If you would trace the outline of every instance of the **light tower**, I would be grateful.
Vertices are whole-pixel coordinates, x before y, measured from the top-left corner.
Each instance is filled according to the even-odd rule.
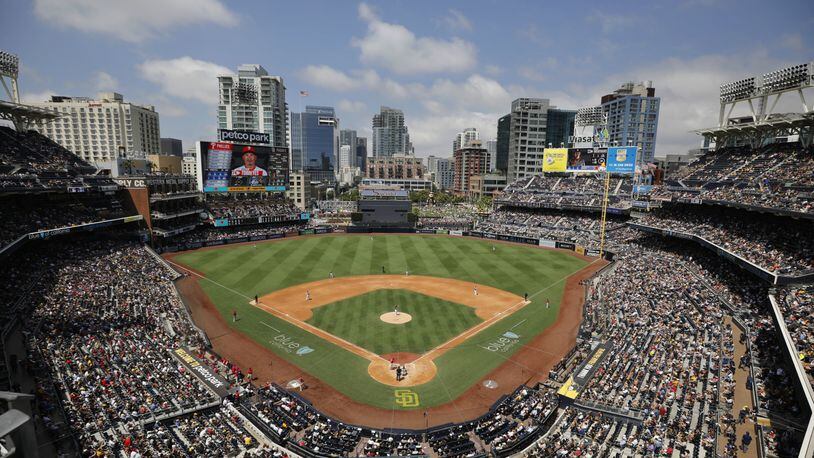
[[[19,70],[19,56],[0,50],[0,80],[8,98],[12,102],[18,104],[20,103],[17,79]]]

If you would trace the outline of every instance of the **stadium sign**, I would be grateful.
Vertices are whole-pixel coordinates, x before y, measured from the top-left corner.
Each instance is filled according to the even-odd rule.
[[[219,141],[240,142],[244,143],[265,144],[271,144],[270,134],[266,133],[254,132],[234,130],[224,129],[218,129],[218,135]]]
[[[174,350],[174,356],[180,361],[182,365],[201,381],[209,388],[222,398],[229,394],[229,383],[206,364],[201,361],[197,356],[186,347],[179,347]]]
[[[521,336],[511,331],[507,331],[496,339],[488,343],[484,346],[481,347],[492,352],[499,352],[503,353],[507,352],[520,342],[519,341]]]

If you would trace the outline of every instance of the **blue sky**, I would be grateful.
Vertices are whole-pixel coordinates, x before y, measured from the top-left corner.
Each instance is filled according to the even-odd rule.
[[[588,2],[454,1],[392,1],[388,2],[312,1],[291,2],[195,0],[39,0],[5,2],[0,23],[0,47],[21,56],[20,86],[24,101],[42,101],[50,94],[90,96],[101,90],[116,90],[135,103],[155,104],[161,116],[161,136],[182,138],[186,146],[199,139],[212,139],[216,130],[217,75],[245,63],[258,63],[285,80],[289,105],[293,112],[307,104],[336,106],[341,125],[369,137],[371,118],[381,104],[403,109],[418,156],[450,154],[453,135],[467,126],[478,127],[483,138],[494,138],[497,118],[506,113],[515,97],[546,97],[559,107],[572,108],[597,104],[600,96],[628,80],[652,80],[663,103],[656,155],[686,151],[701,142],[690,130],[715,124],[719,84],[814,59],[814,7],[810,1],[779,2],[718,0]],[[308,90],[309,97],[298,97],[299,90]]]

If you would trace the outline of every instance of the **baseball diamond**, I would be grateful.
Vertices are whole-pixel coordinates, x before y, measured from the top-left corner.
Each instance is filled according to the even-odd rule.
[[[194,272],[196,286],[211,301],[232,332],[241,333],[264,348],[270,361],[281,359],[357,403],[388,410],[425,409],[451,403],[496,369],[524,372],[524,363],[511,361],[514,354],[525,347],[556,321],[567,280],[587,267],[597,267],[601,262],[569,252],[512,244],[503,244],[457,237],[409,235],[333,235],[206,249],[168,256],[171,261]],[[397,330],[380,320],[381,314],[397,310],[410,314],[413,320]],[[393,388],[409,388],[419,401],[405,403]],[[544,374],[531,369],[524,373],[524,380],[541,379]],[[321,408],[324,401],[305,390],[302,394]],[[495,391],[494,398],[515,388],[508,385]],[[407,374],[397,380],[395,369],[402,365]],[[234,322],[229,319],[234,310],[241,318]]]

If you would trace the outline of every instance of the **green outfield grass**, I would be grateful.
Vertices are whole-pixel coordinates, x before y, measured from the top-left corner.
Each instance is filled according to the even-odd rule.
[[[425,353],[482,321],[477,317],[473,308],[406,290],[400,289],[386,289],[371,292],[322,306],[313,310],[313,317],[306,322],[379,355],[398,352]],[[410,314],[412,318],[410,322],[400,325],[388,324],[381,321],[380,316],[385,313],[394,311],[394,305],[398,305],[400,312]]]
[[[496,244],[487,240],[427,235],[338,235],[301,237],[257,244],[256,248],[249,244],[197,251],[181,254],[175,260],[201,272],[207,277],[198,281],[229,324],[299,367],[355,400],[379,407],[401,409],[395,402],[394,389],[371,379],[367,373],[368,361],[250,305],[249,300],[256,294],[261,296],[282,288],[311,281],[326,279],[331,271],[337,276],[379,274],[383,265],[388,272],[396,273],[410,270],[411,274],[453,278],[496,287],[522,296],[527,291],[532,302],[522,309],[490,326],[463,344],[445,353],[436,360],[438,374],[430,382],[410,388],[419,395],[420,408],[446,403],[459,395],[555,321],[567,277],[585,267],[587,262],[564,252],[516,244]],[[231,310],[237,310],[242,318],[236,323],[231,323]],[[444,326],[434,320],[427,328],[440,330]],[[545,299],[550,299],[551,309],[545,309]]]

